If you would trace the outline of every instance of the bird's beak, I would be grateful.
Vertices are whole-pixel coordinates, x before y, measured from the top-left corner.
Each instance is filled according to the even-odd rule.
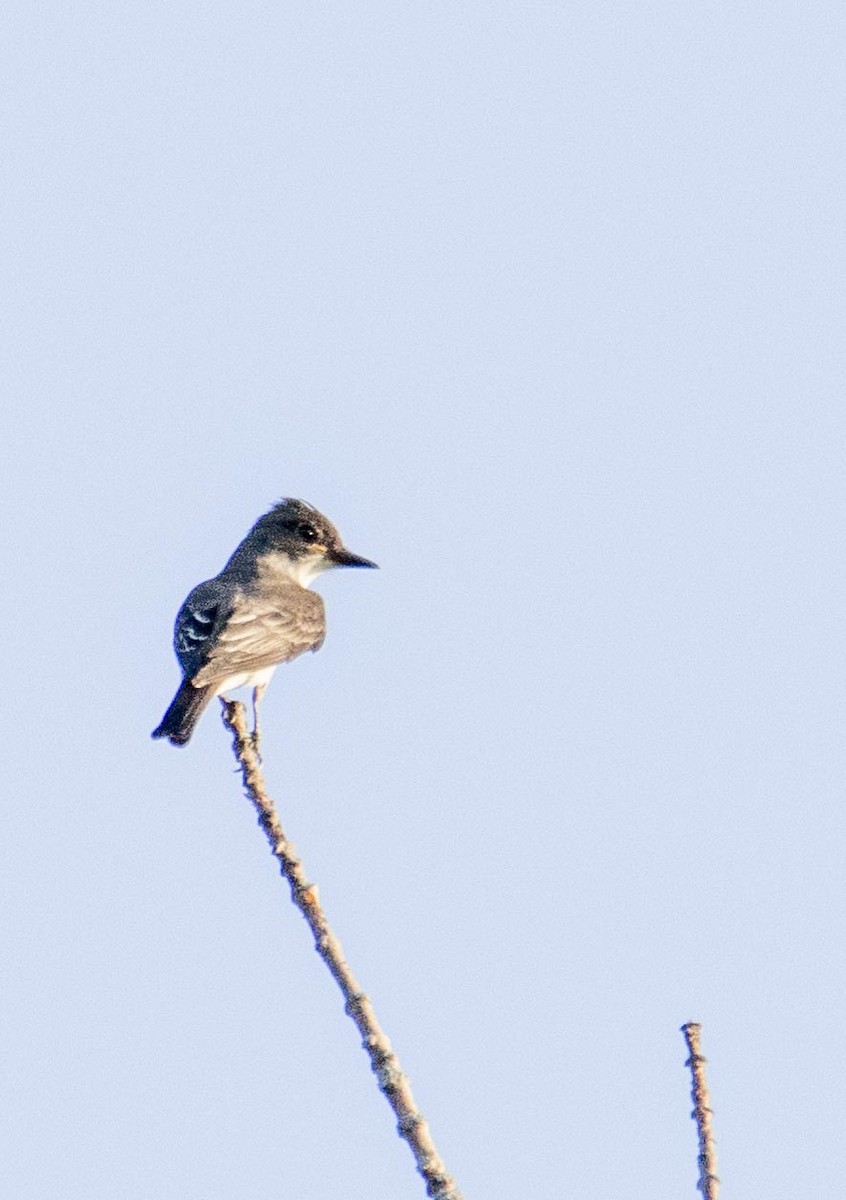
[[[358,556],[352,553],[343,547],[331,549],[326,555],[327,559],[332,566],[366,568],[378,569],[377,564],[363,557]]]

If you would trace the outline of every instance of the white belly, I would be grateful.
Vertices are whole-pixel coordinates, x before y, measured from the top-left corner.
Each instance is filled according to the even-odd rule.
[[[220,682],[217,687],[214,694],[220,696],[227,692],[243,686],[258,687],[265,686],[274,674],[277,664],[267,667],[231,675]]]

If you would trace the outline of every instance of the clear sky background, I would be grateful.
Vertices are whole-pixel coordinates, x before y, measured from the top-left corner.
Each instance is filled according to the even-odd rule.
[[[726,1197],[835,1196],[843,1191],[844,795],[843,6],[836,4],[361,3],[45,3],[7,3],[2,18],[2,444],[6,793],[0,829],[1,1192],[18,1200],[414,1200],[424,1193],[336,992],[289,901],[234,774],[229,743],[212,708],[185,752],[148,739],[179,681],[170,643],[173,617],[188,589],[217,571],[258,514],[285,494],[313,501],[381,572],[339,572],[318,582],[330,616],[325,649],[278,673],[265,701],[267,780],[352,961],[403,1061],[438,1143],[468,1200],[667,1200],[696,1195],[695,1140],[680,1024],[702,1021]]]

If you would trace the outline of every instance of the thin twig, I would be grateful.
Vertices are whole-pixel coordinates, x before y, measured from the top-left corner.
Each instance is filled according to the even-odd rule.
[[[700,1039],[701,1025],[690,1022],[681,1027],[689,1052],[689,1057],[685,1064],[691,1071],[694,1108],[691,1116],[696,1122],[699,1144],[699,1153],[698,1157],[699,1173],[698,1189],[702,1192],[703,1200],[717,1200],[720,1184],[716,1173],[717,1167],[715,1144],[712,1128],[712,1112],[705,1072],[706,1058],[700,1054]]]
[[[340,943],[330,928],[319,901],[317,886],[308,881],[294,846],[287,840],[273,802],[268,795],[255,750],[247,730],[245,710],[241,703],[222,699],[223,723],[233,736],[233,749],[241,771],[245,792],[255,808],[271,849],[290,888],[292,899],[309,925],[316,948],[342,992],[347,1013],[357,1026],[380,1088],[388,1100],[398,1120],[398,1133],[412,1149],[418,1170],[426,1182],[427,1195],[434,1200],[463,1200],[434,1144],[427,1123],[417,1108],[409,1082],[387,1037],[379,1025],[369,998],[362,990],[345,960]]]

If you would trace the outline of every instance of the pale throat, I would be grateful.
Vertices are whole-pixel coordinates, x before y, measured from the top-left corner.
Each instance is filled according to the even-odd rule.
[[[258,564],[260,575],[267,577],[283,578],[292,580],[302,587],[307,588],[313,580],[331,566],[321,555],[309,555],[308,557],[294,558],[284,553],[274,552],[261,557]]]

